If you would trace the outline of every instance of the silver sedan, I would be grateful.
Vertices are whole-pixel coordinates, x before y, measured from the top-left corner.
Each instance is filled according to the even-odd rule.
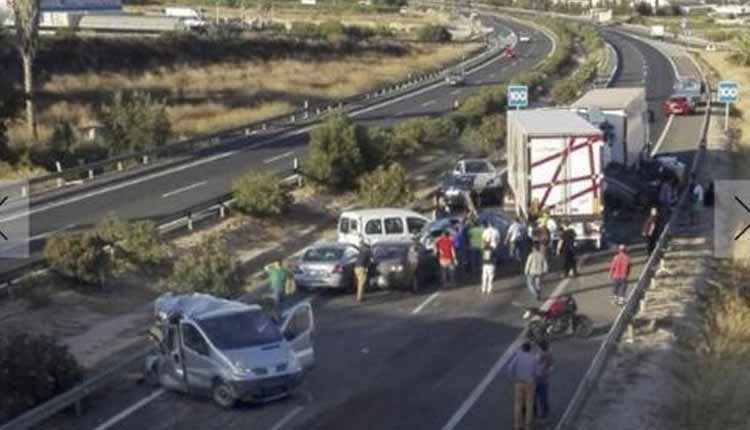
[[[298,287],[313,289],[323,288],[328,289],[351,289],[353,285],[353,270],[359,251],[357,247],[350,244],[334,242],[321,242],[306,248],[294,265],[293,272],[294,280]]]

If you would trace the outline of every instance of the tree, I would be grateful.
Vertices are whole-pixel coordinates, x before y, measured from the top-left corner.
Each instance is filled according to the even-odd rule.
[[[111,154],[117,154],[128,151],[135,151],[161,145],[167,142],[171,127],[164,102],[153,100],[149,94],[141,92],[127,93],[117,92],[108,105],[104,106],[98,114],[99,119],[105,131],[105,138]]]
[[[466,130],[461,137],[461,144],[470,152],[477,155],[485,157],[491,157],[497,155],[504,145],[506,119],[504,115],[500,114],[495,114],[483,118],[480,125]]]
[[[107,216],[97,224],[95,232],[102,243],[112,248],[113,264],[114,268],[122,270],[132,266],[145,269],[156,267],[167,259],[169,252],[167,247],[162,240],[160,233],[155,223],[151,221],[124,221],[112,216]]]
[[[637,13],[642,16],[649,16],[653,15],[653,10],[652,6],[648,3],[644,2],[639,2],[636,6],[635,8]]]
[[[744,67],[750,66],[750,33],[738,33],[735,40],[733,53],[728,56],[728,59],[735,64]]]
[[[23,67],[27,122],[30,134],[35,142],[38,137],[37,130],[34,94],[35,81],[34,80],[34,62],[37,54],[38,44],[38,31],[40,15],[40,0],[13,0],[13,6],[15,25],[16,45],[22,59]]]
[[[23,94],[12,86],[11,82],[6,79],[0,79],[0,162],[7,162],[13,165],[16,161],[16,155],[9,147],[7,135],[7,123],[14,118],[23,105]]]
[[[167,285],[170,291],[182,293],[198,292],[211,294],[222,297],[228,297],[237,292],[238,283],[234,273],[235,266],[231,255],[224,241],[219,236],[215,235],[210,237],[200,246],[194,247],[186,254],[179,258],[175,264],[172,276]]]
[[[351,189],[355,183],[356,179],[365,169],[366,164],[361,150],[367,143],[367,130],[362,126],[354,123],[345,114],[335,113],[325,120],[322,125],[316,128],[311,132],[308,153],[304,161],[303,168],[304,175],[311,180],[334,190],[344,190]]]
[[[452,35],[445,26],[430,24],[420,27],[417,31],[417,40],[421,42],[437,43],[441,43],[450,42],[452,39]]]
[[[61,275],[95,286],[99,286],[111,275],[111,261],[108,254],[103,248],[105,244],[96,233],[60,233],[50,236],[45,245],[44,256],[51,269]]]
[[[251,172],[236,179],[233,183],[232,188],[236,206],[241,211],[253,215],[261,217],[277,216],[285,212],[289,207],[292,200],[287,187],[283,184],[278,176],[271,172]]]
[[[358,182],[359,184],[357,194],[361,203],[367,207],[377,207],[402,206],[410,201],[413,195],[411,187],[408,180],[406,171],[402,165],[398,163],[393,163],[387,168],[380,166],[376,170],[361,177]]]

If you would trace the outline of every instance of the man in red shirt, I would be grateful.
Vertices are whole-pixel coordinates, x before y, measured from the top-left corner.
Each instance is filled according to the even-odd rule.
[[[453,281],[454,269],[456,265],[456,254],[454,249],[453,242],[448,231],[444,231],[438,240],[434,244],[436,255],[441,268],[442,280],[443,287],[447,286],[449,280]]]
[[[613,299],[616,304],[621,305],[625,305],[625,295],[627,288],[627,281],[631,265],[630,259],[625,245],[621,244],[618,248],[618,252],[611,261],[609,273],[614,285],[614,295]]]

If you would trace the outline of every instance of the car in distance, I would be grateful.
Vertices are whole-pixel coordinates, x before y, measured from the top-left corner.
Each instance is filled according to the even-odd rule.
[[[527,43],[531,41],[531,40],[530,36],[526,35],[521,35],[519,38],[519,42]]]
[[[359,248],[349,243],[335,242],[322,242],[312,245],[304,250],[300,258],[294,262],[292,272],[294,280],[297,286],[304,289],[351,289],[353,285],[353,269],[356,259],[359,254]]]
[[[667,115],[691,115],[694,111],[694,107],[690,101],[686,96],[671,96],[669,99],[664,101],[662,106],[663,112]]]
[[[437,258],[418,242],[380,242],[372,246],[373,265],[371,275],[371,283],[382,289],[409,289],[416,293],[425,285],[436,280],[438,272]]]
[[[448,75],[445,80],[448,85],[453,87],[465,85],[465,78],[463,74],[461,73],[453,73],[449,75]]]

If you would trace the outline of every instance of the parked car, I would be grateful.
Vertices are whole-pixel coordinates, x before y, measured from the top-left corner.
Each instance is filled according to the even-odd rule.
[[[459,216],[450,216],[432,222],[425,226],[420,235],[420,242],[428,251],[432,252],[435,240],[446,230],[454,226],[462,221],[463,217]],[[502,241],[506,238],[507,231],[512,221],[503,215],[493,210],[486,209],[478,211],[478,222],[481,224],[488,222],[500,232]]]
[[[519,42],[527,43],[531,41],[531,37],[527,35],[521,35],[519,38]]]
[[[324,288],[339,289],[351,289],[353,285],[353,269],[356,259],[359,254],[359,248],[351,244],[335,242],[319,242],[303,250],[301,257],[293,265],[293,277],[297,287],[312,289]]]
[[[453,73],[449,75],[448,75],[445,80],[448,85],[453,87],[457,86],[461,86],[465,84],[465,76],[461,73]]]
[[[436,280],[438,275],[438,263],[436,257],[421,244],[414,242],[379,242],[372,247],[373,261],[371,276],[371,282],[380,288],[393,289],[409,289],[416,293],[428,283]],[[415,255],[415,259],[409,259],[410,248]]]
[[[265,402],[285,397],[301,383],[305,372],[315,362],[312,335],[314,328],[312,309],[308,302],[301,303],[285,312],[280,323],[271,318],[260,306],[222,299],[205,294],[193,294],[175,295],[168,293],[159,297],[155,303],[155,323],[149,333],[159,348],[145,358],[144,377],[148,383],[176,391],[208,395],[221,407],[230,408],[239,400]]]
[[[429,220],[425,217],[411,210],[392,208],[376,208],[342,212],[338,224],[338,241],[360,246],[365,242],[372,244],[382,241],[409,241],[416,235],[420,233]]]
[[[468,203],[467,198],[472,198],[474,206],[478,208],[486,204],[501,203],[502,193],[502,189],[494,187],[487,187],[483,188],[475,187],[476,177],[469,175],[457,175],[449,173],[441,176],[440,183],[437,192],[438,194],[452,210],[459,208],[465,208]]]
[[[470,183],[471,189],[479,195],[481,202],[487,203],[500,198],[504,189],[503,172],[498,169],[487,159],[463,159],[458,161],[450,173],[453,176],[462,179],[454,180],[447,179],[443,176],[445,183],[442,188],[447,192],[451,185],[455,187],[465,186]]]
[[[688,97],[684,96],[671,96],[668,100],[664,101],[662,105],[663,111],[666,115],[689,115],[694,113],[695,106],[689,101]]]

